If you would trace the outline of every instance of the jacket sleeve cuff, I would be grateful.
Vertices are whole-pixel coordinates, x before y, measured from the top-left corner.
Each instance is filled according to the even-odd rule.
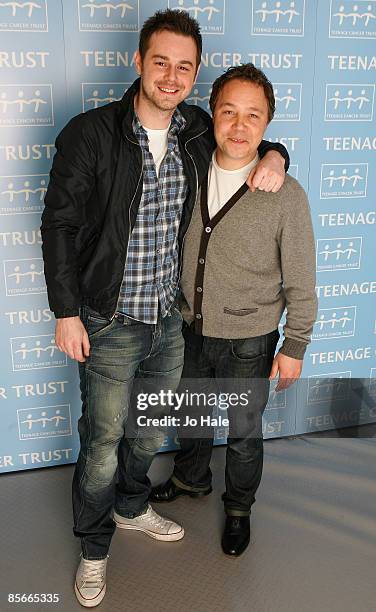
[[[266,140],[262,140],[258,148],[258,153],[260,158],[264,157],[267,152],[274,150],[278,152],[284,158],[285,162],[285,172],[287,172],[290,164],[290,160],[288,152],[284,145],[280,143],[267,141]]]
[[[66,309],[62,311],[54,311],[54,315],[56,319],[72,317],[77,316],[79,316],[79,309],[75,308],[73,309]]]
[[[307,344],[300,341],[285,337],[284,341],[281,348],[279,352],[285,355],[295,359],[303,360],[305,352],[306,352]]]

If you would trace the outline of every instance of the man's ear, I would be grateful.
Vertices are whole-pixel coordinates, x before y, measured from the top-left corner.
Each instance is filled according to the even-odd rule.
[[[142,59],[139,50],[135,50],[137,51],[134,54],[134,60],[135,68],[139,76],[141,76],[142,70]]]
[[[198,66],[195,77],[193,85],[196,83],[198,76],[201,66],[201,62]]]

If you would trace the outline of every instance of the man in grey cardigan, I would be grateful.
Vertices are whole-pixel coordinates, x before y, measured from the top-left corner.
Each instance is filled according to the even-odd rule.
[[[275,111],[275,102],[272,85],[263,73],[250,64],[230,69],[215,81],[210,100],[217,146],[207,176],[202,183],[185,241],[181,282],[185,344],[185,359],[182,387],[195,379],[195,389],[203,390],[210,379],[215,378],[221,392],[248,390],[250,395],[246,406],[228,406],[229,432],[226,460],[226,492],[222,495],[226,517],[221,549],[228,555],[239,555],[247,548],[250,536],[250,513],[261,478],[263,462],[262,417],[268,398],[270,380],[279,374],[277,391],[285,388],[300,377],[305,350],[310,338],[317,311],[314,240],[309,206],[304,190],[294,178],[287,176],[284,184],[278,193],[250,192],[244,181],[257,162],[257,148]],[[200,496],[211,492],[210,460],[213,443],[213,429],[210,425],[194,429],[181,426],[178,431],[181,449],[176,455],[173,475],[165,483],[154,488],[151,499],[156,502],[171,501],[181,495]],[[199,416],[201,425],[208,423],[209,408],[186,407],[186,416]],[[283,342],[278,354],[274,355],[279,336],[278,325],[285,307],[287,311]]]

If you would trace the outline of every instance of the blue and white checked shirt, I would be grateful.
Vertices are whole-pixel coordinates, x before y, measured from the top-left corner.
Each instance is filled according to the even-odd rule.
[[[188,185],[184,172],[176,134],[184,127],[185,120],[177,108],[173,115],[168,135],[168,146],[166,154],[161,164],[158,178],[153,157],[149,149],[147,134],[136,115],[133,121],[133,129],[142,150],[143,160],[143,190],[134,228],[130,236],[123,280],[120,291],[117,311],[145,323],[153,324],[157,322],[159,308],[162,317],[166,316],[175,298],[177,288],[179,264],[178,259],[178,232]]]

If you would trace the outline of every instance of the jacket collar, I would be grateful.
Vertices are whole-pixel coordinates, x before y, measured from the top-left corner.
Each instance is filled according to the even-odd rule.
[[[181,132],[181,138],[185,142],[197,136],[206,129],[211,129],[211,119],[205,111],[198,111],[197,107],[182,102],[178,107],[186,122],[185,126]],[[135,138],[132,125],[134,116],[134,97],[139,90],[141,78],[138,78],[124,94],[120,102],[122,114],[122,125],[123,133],[132,140]]]

